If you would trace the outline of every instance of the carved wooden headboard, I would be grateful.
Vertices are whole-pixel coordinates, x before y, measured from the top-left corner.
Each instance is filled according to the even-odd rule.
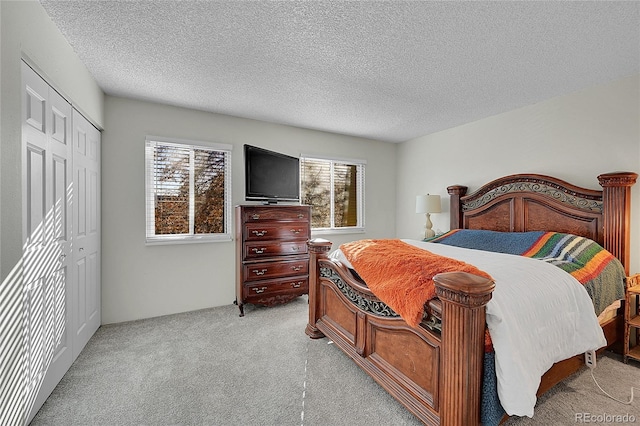
[[[468,195],[466,186],[455,185],[447,188],[450,198],[450,229],[483,229],[507,232],[546,231],[564,232],[587,237],[596,241],[617,257],[623,263],[628,275],[629,255],[630,204],[630,188],[635,184],[638,174],[631,172],[617,172],[599,175],[598,180],[604,190],[594,190],[578,187],[553,177],[535,174],[515,174],[496,179]]]

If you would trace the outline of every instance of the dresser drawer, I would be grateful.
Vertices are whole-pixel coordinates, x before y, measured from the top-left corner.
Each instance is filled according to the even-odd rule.
[[[249,223],[259,221],[267,221],[271,220],[286,221],[310,221],[310,209],[305,206],[289,206],[285,209],[274,207],[258,206],[256,207],[244,207],[242,219],[244,223]]]
[[[277,277],[283,277],[295,275],[304,275],[308,274],[308,267],[309,263],[307,258],[294,261],[262,262],[246,264],[243,266],[244,270],[244,276],[246,281],[251,281],[260,280]]]
[[[244,252],[243,254],[245,259],[256,259],[277,256],[302,255],[307,254],[307,244],[306,240],[302,240],[298,241],[284,241],[280,242],[276,241],[254,242],[248,242],[244,244]]]
[[[279,223],[265,222],[263,223],[250,223],[245,225],[244,236],[245,234],[245,241],[260,241],[278,239],[289,239],[287,240],[302,239],[307,240],[309,237],[309,226],[308,222],[295,222]]]
[[[289,294],[298,294],[300,295],[308,293],[308,276],[300,276],[302,277],[287,278],[262,281],[250,284],[245,284],[244,288],[246,300],[250,303],[253,301],[263,301],[273,296]]]

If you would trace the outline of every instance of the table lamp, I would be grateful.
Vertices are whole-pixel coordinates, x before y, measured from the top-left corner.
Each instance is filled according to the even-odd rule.
[[[441,213],[441,199],[440,195],[428,195],[418,195],[416,198],[416,213],[426,213],[425,239],[433,238],[435,236],[435,232],[431,229],[433,225],[430,219],[430,213]]]

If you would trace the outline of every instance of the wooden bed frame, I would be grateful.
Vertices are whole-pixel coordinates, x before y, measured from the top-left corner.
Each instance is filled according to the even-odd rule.
[[[479,424],[484,344],[485,306],[490,299],[494,286],[493,282],[481,277],[460,272],[440,274],[434,278],[437,298],[425,304],[425,315],[419,327],[411,327],[371,293],[364,283],[354,276],[344,265],[327,257],[332,244],[325,240],[310,240],[309,322],[305,331],[312,338],[329,338],[421,421],[430,425],[466,425]],[[450,198],[450,228],[485,229],[512,232],[541,230],[562,232],[585,236],[598,242],[622,261],[628,276],[630,211],[630,190],[637,178],[637,173],[617,172],[597,176],[603,191],[581,188],[552,177],[532,174],[511,175],[492,181],[471,194],[466,196],[467,187],[456,185],[447,188]],[[577,356],[556,364],[544,375],[538,393],[542,393],[583,366],[583,356]],[[609,346],[621,339],[623,324],[619,315],[602,326]],[[441,323],[441,333],[429,327],[434,320]]]

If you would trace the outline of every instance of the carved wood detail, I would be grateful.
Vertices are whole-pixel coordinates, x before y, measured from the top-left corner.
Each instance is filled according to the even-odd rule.
[[[487,192],[472,194],[465,198],[465,202],[462,207],[463,211],[473,210],[481,207],[499,197],[507,196],[512,193],[525,192],[531,194],[539,194],[552,198],[558,203],[566,204],[573,208],[602,212],[602,202],[600,194],[589,194],[569,189],[561,184],[556,182],[551,182],[543,178],[528,176],[513,178],[512,181],[505,181],[502,184],[491,189]]]
[[[363,293],[346,284],[334,270],[330,268],[320,266],[320,277],[325,278],[333,282],[338,289],[352,302],[362,310],[378,316],[387,317],[399,317],[399,315],[391,308],[374,296]]]

